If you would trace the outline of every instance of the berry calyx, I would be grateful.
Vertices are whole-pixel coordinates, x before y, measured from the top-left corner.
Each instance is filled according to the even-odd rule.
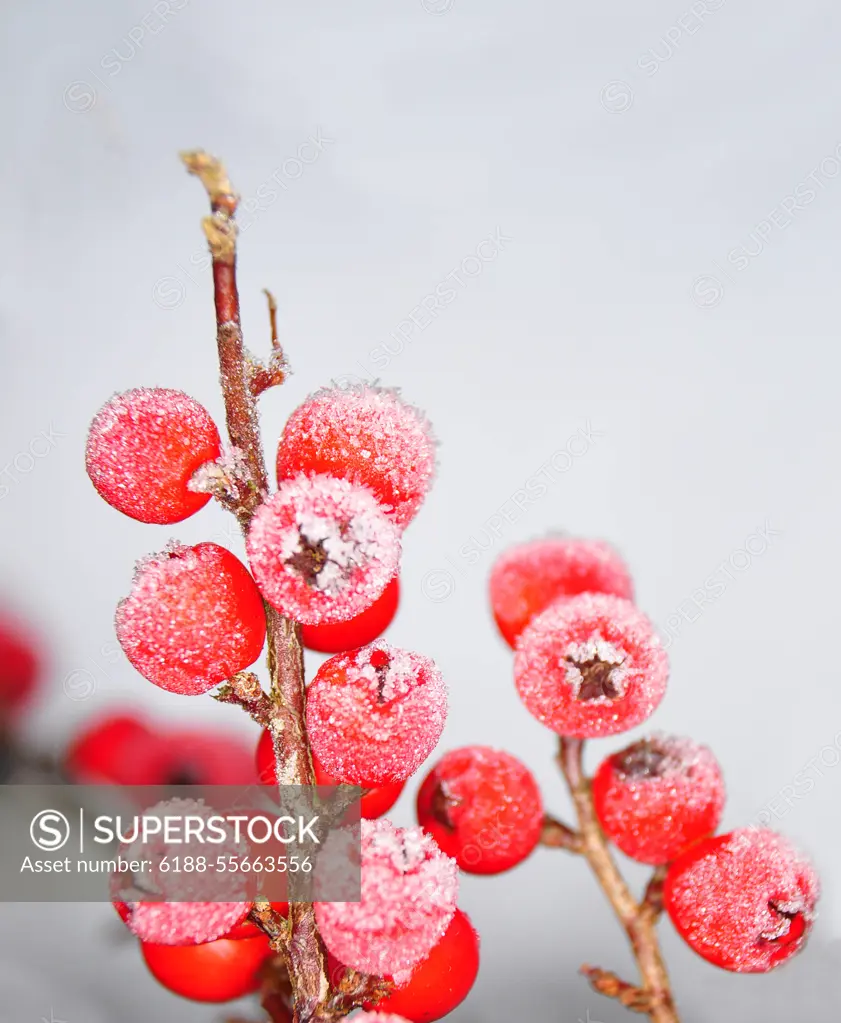
[[[446,720],[447,696],[445,683],[435,664],[427,657],[393,647],[382,640],[361,649],[332,657],[321,665],[308,691],[306,713],[307,729],[313,751],[328,772],[345,783],[377,786],[406,780],[424,762],[438,742]]]
[[[433,840],[419,829],[400,829],[384,819],[361,822],[361,900],[356,902],[316,902],[315,907],[318,928],[326,946],[339,961],[354,969],[381,976],[394,975],[411,968],[422,960],[445,932],[455,912],[458,889],[458,868],[454,861],[443,854]]]
[[[396,575],[388,584],[374,603],[360,614],[345,622],[317,625],[305,625],[301,627],[301,641],[305,647],[316,652],[329,653],[337,653],[355,649],[368,644],[379,638],[392,622],[398,609],[399,599],[399,579]]]
[[[279,484],[302,473],[309,475],[328,474],[369,488],[399,528],[404,528],[417,512],[431,484],[435,468],[435,443],[426,416],[402,400],[397,391],[363,385],[356,387],[323,389],[312,395],[290,416],[280,440],[277,456],[277,472]]]
[[[91,424],[86,447],[86,468],[94,487],[108,504],[132,518],[146,523],[169,524],[181,521],[201,509],[210,500],[210,494],[191,491],[188,485],[194,473],[205,463],[216,460],[220,454],[220,437],[214,422],[204,407],[183,392],[162,388],[141,388],[116,395],[101,409]]]
[[[410,978],[402,984],[397,984],[392,992],[375,1005],[378,1012],[396,1013],[412,1023],[432,1023],[443,1018],[465,1000],[474,984],[479,968],[479,938],[466,914],[457,908],[451,923],[442,937],[430,951],[427,957],[412,970]]]
[[[34,642],[22,625],[10,617],[3,615],[0,619],[0,711],[17,710],[28,702],[36,688],[40,671],[40,661],[35,649]]]
[[[436,765],[423,782],[417,797],[418,822],[436,841],[443,851],[454,858],[462,870],[476,874],[495,874],[512,868],[529,856],[539,842],[543,826],[544,810],[538,784],[527,767],[509,753],[480,746],[471,746],[448,752]]]
[[[147,967],[156,980],[173,993],[197,1002],[220,1003],[239,998],[260,989],[260,966],[273,955],[267,935],[260,935],[243,940],[220,939],[206,943],[180,947],[141,941],[141,951]]]
[[[633,728],[651,715],[664,695],[668,677],[668,659],[649,619],[628,601],[611,595],[587,593],[557,602],[532,621],[519,638],[515,660],[515,679],[520,698],[533,716],[560,735],[587,738],[611,735]]]
[[[390,810],[396,802],[405,787],[405,781],[382,785],[364,784],[358,786],[368,791],[360,799],[359,812],[363,819],[376,819]],[[264,729],[257,746],[256,759],[258,776],[262,784],[278,785],[275,754],[270,733]],[[328,773],[314,754],[312,758],[315,780],[315,784],[323,786],[334,786],[342,784],[354,784]]]
[[[130,595],[120,603],[116,615],[116,635],[131,664],[147,679],[163,689],[184,695],[200,695],[253,663],[260,654],[266,635],[265,613],[259,591],[244,565],[231,553],[214,543],[203,543],[191,548],[175,544],[139,564]]]
[[[552,536],[515,546],[505,551],[494,563],[490,578],[490,600],[496,624],[507,643],[513,648],[520,634],[533,619],[558,599],[573,596],[586,592],[607,593],[629,600],[633,599],[633,583],[626,565],[613,549],[603,541]]]
[[[767,972],[799,952],[806,941],[814,919],[820,884],[811,863],[784,838],[767,829],[745,828],[696,843],[670,866],[664,886],[664,905],[677,931],[697,953],[714,965],[736,972]]]
[[[265,599],[287,616],[305,625],[333,624],[355,618],[378,599],[397,571],[400,554],[399,532],[369,489],[323,475],[309,478],[303,476],[282,483],[277,493],[260,506],[251,523],[247,543],[249,562]]]
[[[722,771],[710,750],[687,739],[656,735],[637,742],[604,760],[593,778],[592,791],[596,812],[603,830],[622,852],[635,860],[652,865],[665,864],[676,858],[693,843],[712,834],[720,822],[725,796]]]

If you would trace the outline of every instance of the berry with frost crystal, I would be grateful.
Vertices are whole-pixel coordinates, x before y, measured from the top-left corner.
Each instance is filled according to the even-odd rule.
[[[433,1023],[453,1011],[468,995],[475,981],[479,967],[479,938],[466,914],[458,908],[447,930],[425,959],[411,971],[411,976],[401,984],[397,984],[391,994],[377,1002],[376,1009],[381,1012],[393,1012],[413,1023]]]
[[[175,544],[139,563],[130,595],[119,605],[116,616],[116,635],[131,664],[147,679],[165,690],[185,695],[200,695],[256,661],[265,640],[266,626],[264,609],[259,591],[245,567],[231,552],[211,542],[189,547]]]
[[[720,767],[710,750],[687,739],[655,735],[641,740],[605,759],[594,776],[592,788],[595,807],[601,826],[610,839],[629,857],[651,865],[665,864],[676,858],[693,843],[712,834],[719,824],[724,804],[724,783]]]
[[[354,618],[373,604],[381,595],[397,571],[400,554],[400,535],[369,489],[323,475],[310,478],[302,476],[282,483],[277,493],[260,506],[251,523],[247,543],[249,562],[265,599],[285,615],[304,625],[332,624]]]
[[[444,726],[447,709],[447,692],[442,676],[432,660],[422,655],[393,647],[382,640],[361,649],[334,656],[321,665],[308,691],[306,711],[307,729],[313,751],[327,772],[347,783],[361,785],[378,785],[405,780],[413,774],[435,748]]]
[[[508,753],[481,746],[471,746],[448,752],[436,765],[424,781],[418,793],[417,808],[419,824],[433,837],[444,852],[454,857],[462,871],[478,874],[494,874],[510,869],[525,859],[538,844],[542,830],[544,811],[537,782],[525,765]]]
[[[361,822],[361,900],[357,902],[316,902],[315,909],[319,931],[327,947],[337,959],[356,970],[381,976],[398,974],[413,967],[425,957],[444,933],[455,913],[458,890],[458,867],[454,861],[442,853],[434,841],[420,829],[401,829],[384,820]]]
[[[371,1011],[362,1013],[355,1015],[353,1023],[411,1023],[403,1017],[390,1013],[385,1013],[377,1011]]]
[[[162,388],[142,388],[116,395],[100,411],[91,424],[86,447],[86,468],[95,488],[107,503],[130,517],[146,523],[169,524],[181,521],[201,509],[210,498],[210,494],[193,492],[187,485],[199,467],[220,457],[220,439],[218,431],[207,410],[184,392]]]
[[[668,659],[649,619],[629,601],[611,595],[587,593],[557,602],[537,617],[520,636],[515,657],[515,681],[521,700],[534,717],[560,735],[582,738],[604,737],[631,729],[649,717],[664,696],[668,677]]]
[[[359,812],[361,817],[367,819],[375,819],[388,812],[396,802],[405,787],[405,781],[381,785],[366,783],[358,786],[368,791],[360,799]],[[279,785],[276,769],[276,760],[271,736],[268,730],[264,730],[258,743],[256,757],[257,771],[262,784]],[[313,754],[312,759],[316,786],[334,786],[342,784],[354,784],[328,773],[318,759]]]
[[[811,863],[784,838],[768,829],[746,828],[696,843],[670,866],[664,886],[664,905],[677,931],[697,953],[714,965],[736,972],[768,972],[801,950],[813,923],[820,884]]]
[[[499,630],[510,646],[515,647],[517,638],[530,621],[558,599],[586,592],[609,593],[629,600],[633,599],[633,585],[628,569],[617,553],[603,541],[551,536],[512,547],[505,552],[495,561],[490,578],[490,597],[492,609]]]
[[[399,604],[399,581],[397,575],[388,584],[379,598],[362,613],[347,621],[334,624],[316,625],[305,625],[301,627],[301,640],[304,646],[311,650],[324,653],[337,653],[355,649],[368,644],[379,638],[392,622]]]
[[[273,955],[267,935],[262,934],[244,940],[220,939],[206,943],[181,947],[141,941],[141,954],[152,976],[171,992],[194,1001],[210,1003],[226,1002],[257,991],[260,986],[260,966]]]
[[[322,389],[311,396],[289,418],[280,441],[277,456],[277,475],[280,483],[301,474],[327,474],[369,487],[401,530],[414,517],[431,484],[435,467],[435,443],[426,417],[402,400],[396,391],[363,385],[358,387]]]

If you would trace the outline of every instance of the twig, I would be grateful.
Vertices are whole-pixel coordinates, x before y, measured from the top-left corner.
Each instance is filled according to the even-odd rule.
[[[212,257],[219,362],[228,433],[232,447],[240,451],[247,467],[249,487],[247,496],[234,511],[245,534],[251,519],[268,492],[268,479],[259,431],[255,393],[251,381],[251,360],[245,349],[240,320],[240,305],[236,277],[236,225],[234,220],[238,199],[222,163],[201,150],[181,154],[187,169],[201,180],[210,198],[211,214],[202,221]],[[269,725],[274,742],[279,784],[313,784],[312,762],[304,724],[304,681],[303,658],[298,627],[266,604],[271,693],[266,698],[269,708],[254,691],[248,673],[235,677],[220,693],[223,702],[235,702],[255,710],[258,722]],[[294,1023],[316,1023],[329,994],[323,951],[318,935],[312,903],[293,903],[290,907],[290,926],[284,937],[279,935],[294,989]]]
[[[629,939],[643,982],[639,989],[620,980],[613,974],[591,967],[583,968],[595,989],[626,1004],[622,997],[633,1002],[628,1007],[647,1014],[653,1023],[679,1023],[667,973],[656,936],[656,889],[661,882],[653,879],[649,887],[651,899],[646,898],[641,905],[637,904],[613,859],[595,813],[589,778],[584,775],[582,759],[583,745],[582,740],[561,737],[558,761],[568,785],[576,810],[585,855],[599,883],[609,900]]]
[[[545,816],[540,841],[543,846],[554,848],[562,848],[573,853],[583,853],[584,847],[582,836],[562,822],[550,816]]]

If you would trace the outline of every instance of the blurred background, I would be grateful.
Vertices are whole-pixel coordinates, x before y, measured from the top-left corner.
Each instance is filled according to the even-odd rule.
[[[112,392],[142,385],[183,388],[221,419],[210,281],[200,224],[206,197],[177,161],[178,150],[201,146],[223,157],[242,196],[240,276],[246,342],[258,354],[269,346],[264,286],[277,294],[281,336],[295,375],[262,401],[269,460],[286,415],[307,393],[331,380],[379,379],[428,412],[440,440],[440,473],[429,500],[405,537],[402,605],[388,639],[433,656],[450,684],[451,710],[441,749],[476,741],[508,748],[536,771],[551,811],[569,816],[550,735],[525,712],[513,690],[510,653],[493,628],[485,591],[491,563],[504,546],[554,530],[610,539],[633,568],[640,606],[660,625],[672,659],[671,689],[651,725],[709,743],[724,767],[730,793],[724,827],[766,822],[786,832],[815,859],[825,885],[820,918],[807,953],[770,977],[727,976],[702,962],[663,924],[664,942],[686,1022],[830,1018],[841,968],[841,766],[841,694],[835,657],[838,604],[837,254],[841,235],[840,11],[825,0],[799,6],[714,0],[556,5],[528,0],[368,0],[363,4],[196,0],[43,0],[2,12],[2,244],[0,251],[2,601],[37,630],[46,659],[43,693],[23,723],[29,743],[58,755],[85,720],[130,705],[171,727],[212,727],[255,740],[254,728],[233,707],[161,693],[132,670],[113,639],[113,609],[129,588],[134,560],[176,538],[243,548],[231,521],[213,505],[178,527],[138,525],[99,500],[83,471],[87,423]],[[541,850],[510,875],[464,879],[461,902],[483,938],[483,965],[473,996],[451,1017],[461,1023],[522,1019],[573,1023],[618,1023],[628,1017],[574,974],[582,960],[631,973],[623,940],[583,864],[558,851]],[[109,906],[0,906],[0,1018],[18,1023],[217,1021],[239,1010],[188,1004],[155,985]],[[536,478],[546,493],[522,508],[510,499]],[[391,817],[412,823],[412,783]],[[593,743],[588,764],[625,742]]]

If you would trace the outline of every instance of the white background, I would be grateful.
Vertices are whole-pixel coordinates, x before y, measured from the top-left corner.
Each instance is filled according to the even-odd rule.
[[[406,538],[403,607],[389,638],[435,657],[453,694],[443,748],[477,741],[506,747],[531,764],[555,813],[569,812],[552,762],[553,738],[526,714],[513,691],[509,653],[494,631],[485,600],[488,569],[503,546],[554,529],[611,539],[631,563],[642,608],[671,633],[672,683],[654,725],[710,743],[728,776],[727,828],[751,822],[772,803],[780,826],[814,857],[825,883],[822,913],[809,953],[771,978],[731,977],[708,968],[663,927],[685,1020],[827,1018],[840,961],[839,815],[841,712],[838,678],[838,288],[841,199],[837,5],[768,3],[674,0],[568,5],[490,0],[375,0],[353,4],[199,0],[156,7],[149,0],[7,5],[2,47],[1,445],[4,495],[0,501],[3,595],[39,623],[52,645],[51,688],[32,723],[33,737],[57,751],[78,722],[112,704],[143,703],[161,717],[247,730],[247,720],[209,700],[166,696],[145,683],[113,649],[112,610],[128,589],[134,560],[170,538],[223,540],[230,525],[215,507],[171,530],[131,523],[99,501],[82,470],[86,423],[112,392],[143,384],[184,388],[220,416],[209,273],[201,268],[203,193],[175,159],[177,150],[200,145],[223,156],[251,212],[243,216],[241,282],[247,342],[259,352],[269,341],[261,287],[275,289],[294,377],[263,403],[270,450],[294,404],[333,376],[376,374],[429,413],[441,442],[439,479]],[[543,850],[510,876],[464,880],[462,903],[483,936],[483,971],[472,998],[452,1018],[467,1021],[626,1019],[574,975],[582,959],[631,973],[622,939],[580,862]],[[106,907],[0,909],[4,991],[0,1012],[19,1023],[54,1017],[72,1022],[222,1019],[225,1011],[182,1003],[153,984],[119,930]],[[488,535],[487,520],[587,423],[600,435],[553,480],[545,497]],[[455,298],[398,350],[392,332],[456,270]],[[701,610],[687,600],[725,563],[731,578]],[[778,794],[819,757],[810,794],[787,805]],[[501,230],[503,251],[475,271],[478,244]],[[45,458],[26,458],[34,437],[49,429],[61,435]],[[748,565],[737,551],[767,526],[775,532]],[[321,135],[317,160],[297,163],[300,146]],[[477,541],[489,548],[470,566],[459,549]],[[394,817],[411,822],[408,795]]]

